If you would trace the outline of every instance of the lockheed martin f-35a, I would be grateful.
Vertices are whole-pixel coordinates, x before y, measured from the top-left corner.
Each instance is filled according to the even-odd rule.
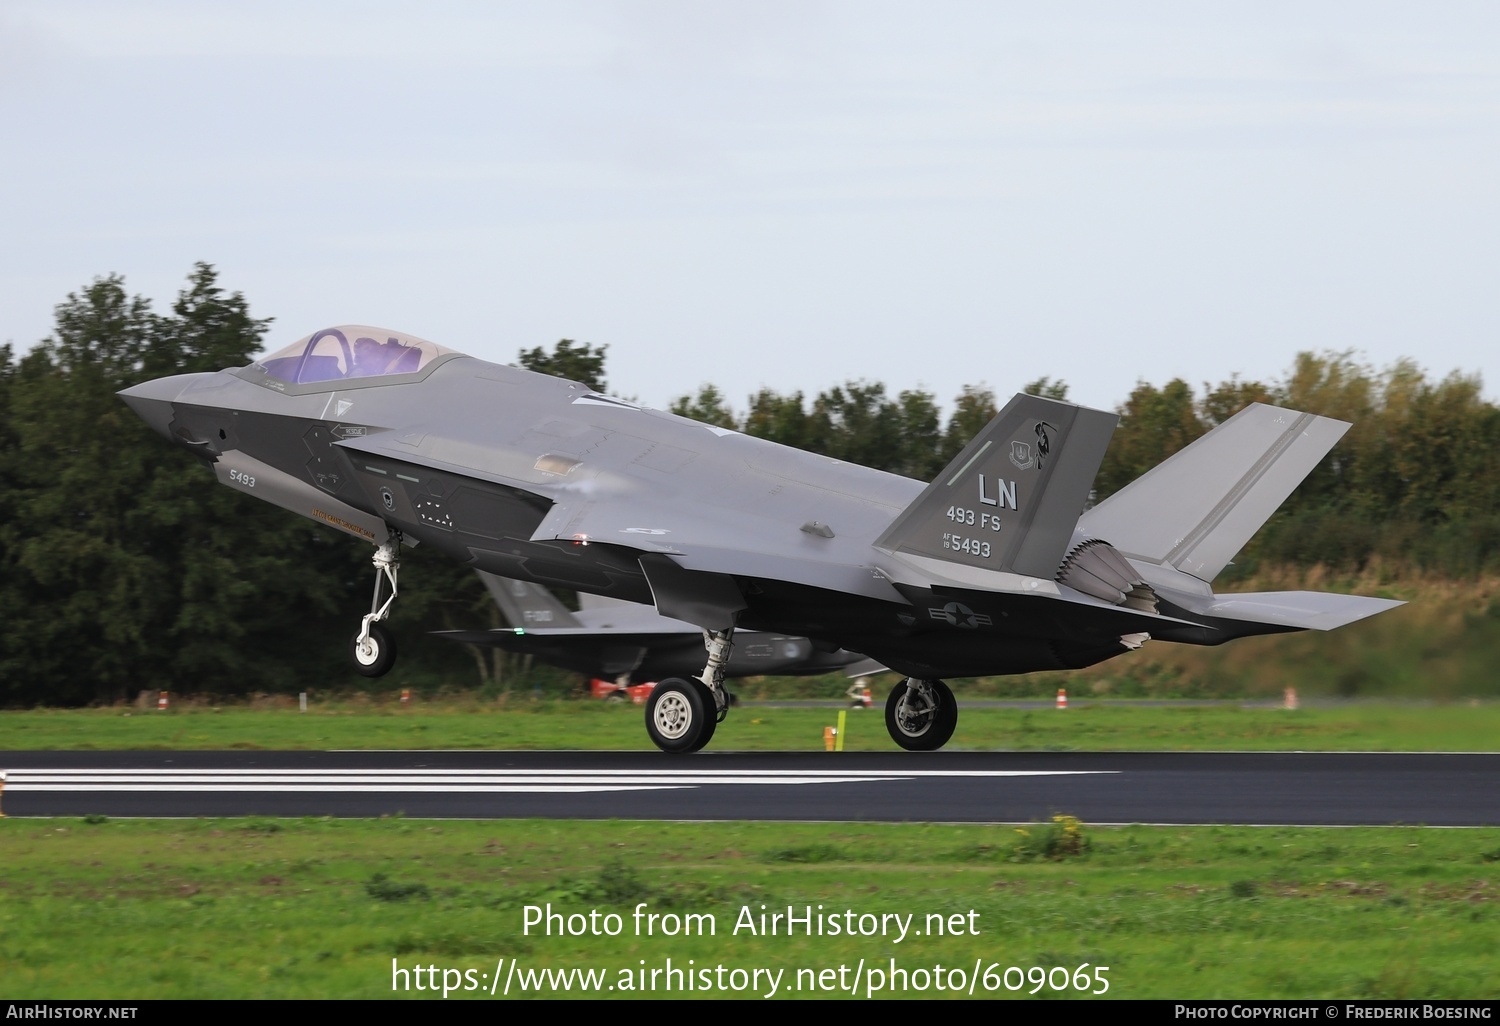
[[[502,576],[642,603],[702,629],[707,656],[700,675],[661,680],[646,706],[646,731],[661,750],[683,754],[706,746],[730,707],[723,677],[737,629],[772,632],[867,656],[903,675],[885,703],[891,739],[906,750],[938,750],[954,733],[958,709],[946,678],[1083,668],[1157,640],[1210,646],[1245,636],[1342,626],[1400,604],[1390,600],[1312,592],[1215,594],[1210,583],[1349,427],[1340,421],[1259,404],[1249,406],[1120,491],[1086,510],[1090,488],[1118,418],[1114,414],[1029,395],[1016,395],[930,484],[842,462],[602,395],[581,384],[488,362],[397,332],[362,325],[325,328],[241,368],[156,379],[121,392],[123,399],[161,435],[209,463],[220,482],[352,535],[374,546],[375,592],[350,646],[357,668],[372,677],[390,669],[395,649],[384,622],[396,596],[401,545],[427,544],[468,566]]]

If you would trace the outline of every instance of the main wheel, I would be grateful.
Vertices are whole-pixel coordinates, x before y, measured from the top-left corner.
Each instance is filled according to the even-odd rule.
[[[695,679],[670,678],[657,684],[647,700],[645,714],[647,732],[651,739],[662,751],[673,754],[684,754],[698,751],[710,741],[716,728],[716,713],[712,696],[707,687]]]
[[[927,681],[927,695],[904,680],[895,686],[886,702],[886,723],[889,734],[898,745],[909,751],[934,751],[946,744],[956,729],[957,706],[951,690],[942,680]]]
[[[362,644],[357,634],[353,640],[351,650],[356,671],[364,676],[373,678],[383,676],[393,667],[396,657],[396,649],[394,637],[380,622],[370,623],[367,639]]]
[[[712,690],[698,678],[694,677],[687,680],[697,687],[705,708],[707,721],[705,731],[691,751],[698,751],[707,745],[714,737],[718,724],[721,720],[713,694]]]

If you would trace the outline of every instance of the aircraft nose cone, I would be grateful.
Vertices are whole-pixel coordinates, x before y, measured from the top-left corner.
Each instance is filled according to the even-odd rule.
[[[172,402],[180,395],[183,385],[181,377],[168,377],[145,382],[123,390],[117,393],[129,407],[157,433],[171,440],[170,425],[173,415]]]

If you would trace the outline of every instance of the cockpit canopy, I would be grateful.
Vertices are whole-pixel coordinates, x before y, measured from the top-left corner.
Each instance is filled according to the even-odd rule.
[[[417,375],[443,356],[458,355],[455,351],[409,335],[371,326],[344,325],[322,329],[254,362],[249,369],[262,371],[266,377],[293,385],[326,383],[383,377]]]

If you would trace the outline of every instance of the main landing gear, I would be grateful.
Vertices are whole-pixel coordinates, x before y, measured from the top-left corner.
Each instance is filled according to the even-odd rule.
[[[373,557],[375,572],[375,583],[370,613],[363,618],[360,632],[353,639],[351,651],[356,671],[364,676],[373,678],[383,676],[393,667],[396,657],[395,638],[381,621],[385,620],[397,594],[400,536],[399,532],[391,531],[385,543],[378,547]],[[384,581],[389,583],[389,595],[381,602]]]
[[[658,683],[646,703],[645,719],[648,736],[662,751],[673,754],[685,754],[701,750],[712,738],[718,725],[726,716],[732,700],[723,683],[725,669],[732,647],[733,628],[724,630],[703,632],[708,658],[701,678],[669,678]]]
[[[957,706],[952,692],[943,681],[906,678],[895,686],[886,702],[886,725],[891,738],[901,747],[910,751],[934,751],[946,744],[956,728]]]

